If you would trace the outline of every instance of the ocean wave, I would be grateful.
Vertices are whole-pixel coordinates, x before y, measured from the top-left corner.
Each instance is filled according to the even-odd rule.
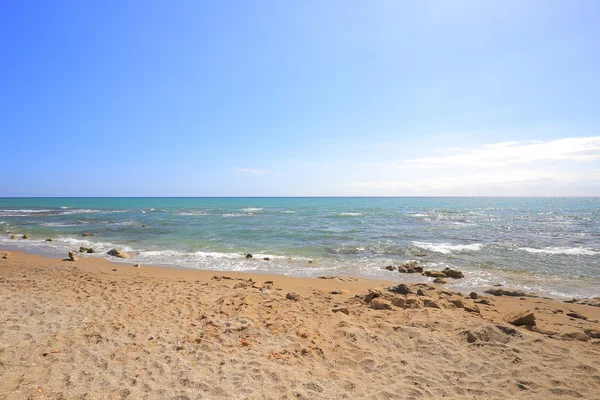
[[[523,248],[519,248],[519,250],[527,251],[527,252],[540,254],[565,255],[593,255],[600,254],[600,252],[591,249],[583,248],[572,248],[554,247],[540,248],[542,249],[524,247]]]
[[[352,212],[343,212],[338,214],[341,216],[362,216],[363,214],[364,213]]]
[[[129,210],[111,210],[91,209],[71,209],[73,210],[64,211],[60,212],[60,215],[65,215],[86,214],[102,214],[123,213],[131,211]]]
[[[180,212],[175,215],[184,216],[205,216],[210,215],[209,213],[202,211],[189,211],[185,212]]]
[[[247,207],[249,208],[245,208],[241,210],[245,212],[247,213],[250,213],[262,211],[265,209],[263,208]]]
[[[428,250],[444,254],[449,254],[455,252],[473,251],[477,251],[482,250],[483,244],[479,243],[471,244],[459,244],[455,245],[448,243],[434,243],[422,242],[412,241],[413,245]]]
[[[232,217],[242,217],[255,215],[252,213],[242,213],[244,214],[238,213],[226,213],[221,215],[223,216],[221,217],[227,217],[225,218]]]

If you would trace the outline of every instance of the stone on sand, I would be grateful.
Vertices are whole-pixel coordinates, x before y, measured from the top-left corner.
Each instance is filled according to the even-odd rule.
[[[379,310],[390,310],[392,309],[391,304],[390,302],[381,298],[376,298],[369,302],[369,303],[368,307],[372,309]]]
[[[300,297],[297,293],[293,292],[289,292],[291,293],[287,293],[286,298],[287,299],[295,301],[297,301],[301,298]]]
[[[455,279],[457,279],[464,278],[464,274],[460,271],[451,269],[449,268],[445,268],[442,272],[448,277]]]
[[[400,294],[402,294],[404,295],[413,293],[409,287],[407,285],[403,284],[399,284],[397,285],[389,288],[389,291]]]
[[[8,252],[3,252],[2,259],[7,259],[12,258],[12,253],[7,251]]]
[[[130,258],[130,255],[123,251],[118,249],[112,249],[106,254],[108,254],[115,257],[126,259]]]
[[[518,326],[536,326],[536,319],[534,313],[529,310],[516,310],[506,314],[504,318],[507,322],[513,325]]]
[[[346,315],[349,315],[349,309],[345,307],[338,307],[340,308],[336,308],[332,309],[333,314],[334,313],[338,313],[338,312],[342,313]]]
[[[78,258],[75,254],[74,252],[69,252],[68,255],[70,261],[77,261],[78,259]]]

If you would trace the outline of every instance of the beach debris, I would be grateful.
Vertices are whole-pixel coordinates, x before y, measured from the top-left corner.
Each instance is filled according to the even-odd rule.
[[[591,338],[600,339],[600,330],[596,329],[591,329],[585,329],[584,332]]]
[[[75,252],[68,252],[69,261],[77,261],[78,259],[78,258],[75,254]]]
[[[529,294],[522,291],[516,290],[504,289],[498,288],[496,289],[489,289],[484,291],[485,293],[490,294],[496,296],[501,296],[522,297],[537,297],[537,296],[533,294]]]
[[[249,253],[244,256],[247,258],[253,258],[253,255]]]
[[[135,263],[134,268],[141,268],[141,264],[137,263],[139,264],[136,264]]]
[[[438,278],[440,277],[433,279],[433,283],[442,284],[446,284],[449,282],[446,279],[442,278]]]
[[[300,297],[297,293],[293,292],[289,292],[291,293],[287,293],[286,298],[287,299],[295,301],[297,301],[301,298]]]
[[[588,318],[579,313],[575,311],[572,311],[566,314],[566,315],[573,318],[577,319],[588,320]]]
[[[22,234],[22,239],[29,239],[29,235],[28,234],[24,234],[23,236]]]
[[[46,239],[45,240],[45,241],[50,242],[54,241],[53,240],[52,238],[48,238]]]
[[[346,315],[349,315],[349,309],[345,307],[341,307],[337,308],[333,308],[332,311],[333,313],[337,313],[340,312]]]
[[[558,338],[562,340],[573,341],[588,341],[590,340],[590,336],[580,331],[576,331],[572,332],[568,332],[561,334]]]
[[[402,294],[404,295],[413,293],[409,287],[407,285],[403,284],[399,284],[397,285],[388,289],[388,290],[395,293]]]
[[[3,252],[2,259],[7,259],[12,258],[12,253],[7,251],[8,252]]]
[[[124,250],[115,249],[112,249],[106,253],[108,254],[115,257],[126,259],[130,258],[130,255],[123,251]]]
[[[536,326],[536,318],[533,312],[529,310],[516,310],[508,313],[504,316],[505,321],[513,325],[518,326]]]
[[[470,298],[473,299],[478,299],[479,296],[478,295],[476,292],[471,292],[469,295]]]
[[[93,233],[87,232],[83,232],[82,235],[84,237],[96,236]]]
[[[368,306],[370,309],[379,310],[390,310],[392,309],[391,304],[390,302],[381,298],[375,298],[371,301],[370,301]]]

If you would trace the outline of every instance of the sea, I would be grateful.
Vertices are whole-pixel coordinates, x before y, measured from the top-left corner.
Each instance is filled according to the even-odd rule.
[[[18,250],[64,258],[67,252],[82,246],[94,248],[98,253],[84,256],[112,259],[106,252],[115,247],[134,255],[125,263],[208,270],[278,274],[302,277],[345,275],[398,281],[427,282],[432,279],[416,274],[402,274],[382,268],[417,261],[427,270],[440,270],[448,267],[464,271],[465,279],[452,280],[448,287],[460,291],[481,291],[496,284],[558,298],[600,297],[600,198],[484,198],[480,197],[404,198],[345,198],[0,198],[0,248]],[[27,232],[30,240],[10,239],[11,235],[21,236]],[[83,237],[85,231],[95,236]]]

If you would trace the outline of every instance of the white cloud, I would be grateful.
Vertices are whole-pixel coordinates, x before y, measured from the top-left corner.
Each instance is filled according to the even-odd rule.
[[[563,161],[588,161],[600,160],[600,137],[573,137],[550,141],[507,142],[487,145],[479,148],[454,150],[455,154],[439,157],[412,159],[403,162],[415,165],[424,166],[458,165],[474,167],[490,167],[505,166],[510,164]]]
[[[272,171],[256,169],[248,168],[236,168],[237,171],[243,173],[247,174],[260,175],[270,175]]]
[[[574,137],[548,141],[528,141],[495,143],[468,149],[446,149],[443,156],[396,161],[393,168],[373,170],[371,176],[379,176],[378,180],[365,179],[352,181],[346,185],[347,193],[362,195],[439,195],[450,196],[491,195],[495,196],[512,195],[600,195],[600,137]]]

